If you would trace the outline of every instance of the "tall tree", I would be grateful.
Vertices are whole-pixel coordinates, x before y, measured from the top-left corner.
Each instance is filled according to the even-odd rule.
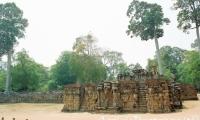
[[[43,76],[41,72],[39,69],[40,65],[37,63],[31,58],[29,56],[26,50],[24,49],[22,49],[22,51],[16,53],[14,56],[13,62],[14,64],[12,68],[12,72],[11,77],[12,75],[12,80],[13,84],[12,85],[14,90],[17,91],[35,90],[37,90],[39,86],[39,81]]]
[[[70,57],[72,53],[69,51],[63,51],[60,56],[56,62],[56,63],[53,67],[52,65],[51,72],[51,78],[53,79],[53,83],[57,90],[58,89],[63,89],[66,84],[72,84],[76,83],[76,78],[77,80],[76,76],[72,75],[72,71],[70,70],[69,63]],[[51,84],[50,86],[52,86]]]
[[[73,45],[73,49],[76,53],[84,55],[91,56],[98,55],[99,53],[100,48],[96,45],[98,41],[96,37],[95,37],[90,33],[87,35],[78,37],[77,39],[76,37],[76,41]]]
[[[102,53],[101,57],[102,59],[102,63],[103,61],[104,66],[106,66],[107,70],[106,68],[107,78],[109,78],[111,80],[115,79],[116,75],[117,76],[119,68],[122,68],[123,65],[125,68],[126,64],[125,65],[124,61],[122,57],[122,53],[121,52],[106,50],[105,49]]]
[[[160,48],[160,53],[162,58],[163,57],[167,55],[169,55],[171,57],[171,61],[177,66],[178,65],[183,61],[184,57],[184,52],[187,50],[177,47],[173,47],[166,45],[168,46],[164,46]]]
[[[179,10],[178,16],[177,21],[178,19],[178,25],[177,27],[182,30],[184,31],[182,32],[189,33],[189,31],[187,30],[191,29],[196,28],[196,33],[198,42],[199,54],[199,58],[200,56],[200,34],[199,36],[200,32],[199,34],[200,18],[200,1],[198,0],[175,0],[175,4],[174,2],[172,9],[175,10]],[[194,24],[195,26],[195,27],[191,25]]]
[[[156,47],[159,69],[160,74],[163,75],[162,66],[160,57],[158,41],[157,38],[159,38],[163,36],[164,34],[163,28],[162,30],[161,27],[165,22],[166,24],[170,23],[170,20],[168,18],[164,18],[164,14],[163,13],[162,8],[160,5],[147,3],[148,2],[141,2],[137,0],[133,0],[129,6],[127,11],[127,15],[130,19],[131,18],[129,22],[128,29],[126,32],[128,35],[131,35],[131,38],[135,36],[135,37],[140,36],[141,40],[145,40],[146,41],[150,39],[155,39],[155,43]]]
[[[176,47],[167,46],[163,46],[160,50],[161,54],[161,59],[162,57],[163,64],[165,67],[165,71],[172,74],[176,76],[177,80],[180,77],[177,70],[177,66],[182,63],[183,60],[185,56],[184,53],[186,50]],[[170,78],[169,76],[167,77]],[[167,74],[169,75],[171,74]],[[165,76],[167,76],[166,74]]]
[[[87,83],[92,81],[95,82],[102,80],[104,77],[105,71],[105,67],[102,62],[101,59],[101,57],[99,53],[100,48],[96,45],[97,41],[97,38],[90,34],[87,34],[89,35],[79,37],[77,38],[75,44],[74,42],[73,49],[74,53],[71,55],[69,63],[71,69],[73,74],[78,77],[79,81],[83,83]]]
[[[23,17],[23,11],[18,8],[15,3],[6,3],[4,4],[0,4],[0,42],[0,56],[7,54],[7,71],[6,84],[6,88],[4,93],[8,95],[9,94],[10,94],[12,90],[11,87],[11,73],[10,69],[11,63],[11,56],[14,45],[18,42],[17,39],[22,38],[24,37],[25,29],[28,25],[28,20],[24,18]]]

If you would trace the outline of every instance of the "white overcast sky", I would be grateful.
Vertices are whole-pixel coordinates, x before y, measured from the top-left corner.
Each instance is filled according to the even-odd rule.
[[[107,48],[123,53],[123,57],[127,64],[133,63],[134,64],[138,62],[144,67],[147,65],[147,58],[153,58],[156,50],[154,40],[145,41],[141,41],[140,38],[131,38],[125,34],[127,29],[129,19],[126,14],[128,7],[132,0],[31,0],[0,0],[0,3],[15,2],[18,7],[23,10],[24,14],[24,18],[28,18],[29,25],[26,29],[26,39],[19,39],[19,44],[16,49],[18,51],[24,48],[28,51],[30,56],[37,62],[49,67],[54,64],[56,59],[58,58],[62,51],[67,50],[72,50],[72,46],[76,38],[82,35],[87,35],[90,31],[94,36],[98,38],[98,44],[100,47]],[[186,34],[177,28],[177,11],[171,11],[170,8],[174,2],[171,0],[145,0],[152,3],[157,3],[163,7],[164,15],[169,18],[171,22],[168,26],[164,26],[164,36],[158,40],[160,49],[162,46],[169,45],[173,47],[178,47],[189,50],[191,49],[190,45],[196,38],[195,30],[194,29],[190,31],[190,34]]]

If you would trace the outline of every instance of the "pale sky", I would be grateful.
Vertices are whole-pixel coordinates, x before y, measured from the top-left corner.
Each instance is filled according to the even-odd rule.
[[[24,18],[28,18],[29,25],[26,29],[26,39],[19,39],[19,44],[15,50],[20,51],[23,47],[28,51],[30,56],[37,62],[42,64],[48,67],[56,63],[56,59],[60,56],[61,52],[65,50],[69,50],[72,51],[72,46],[76,38],[82,35],[87,35],[90,31],[94,36],[98,38],[98,44],[100,47],[107,48],[123,53],[123,57],[127,64],[133,63],[134,64],[138,62],[144,67],[147,65],[147,59],[152,58],[155,54],[156,49],[154,40],[145,41],[141,41],[139,37],[137,38],[130,38],[126,33],[127,28],[129,19],[126,14],[128,7],[132,0],[31,0],[0,0],[0,3],[15,2],[18,7],[24,12]],[[164,15],[169,18],[171,22],[168,26],[164,26],[164,36],[158,40],[160,49],[162,46],[169,45],[173,47],[179,47],[184,49],[191,50],[190,45],[196,38],[195,29],[191,30],[190,34],[186,34],[177,28],[177,12],[170,10],[171,5],[172,7],[173,1],[171,0],[144,0],[153,3],[157,3],[163,7]]]

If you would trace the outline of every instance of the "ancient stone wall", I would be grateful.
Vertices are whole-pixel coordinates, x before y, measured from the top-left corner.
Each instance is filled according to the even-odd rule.
[[[85,110],[88,111],[94,111],[97,106],[97,93],[96,88],[97,90],[97,84],[91,83],[93,84],[89,84],[85,86],[85,92],[84,90],[85,94],[85,98],[83,98],[84,100],[83,99],[84,103],[82,104],[85,104]]]
[[[169,81],[165,80],[162,77],[157,79],[149,79],[145,81],[128,80],[112,81],[104,81],[97,84],[93,83],[89,84],[84,87],[76,84],[72,85],[68,85],[65,87],[64,100],[64,106],[62,111],[94,111],[97,113],[103,113],[130,112],[134,113],[135,112],[148,112],[152,113],[159,112],[169,112],[174,111],[175,108],[181,108],[182,104],[180,97],[180,89],[177,89],[177,86],[171,86],[171,82],[170,84]]]
[[[9,96],[5,95],[2,93],[0,93],[0,103],[63,103],[63,91],[48,91],[44,92],[44,91],[42,92],[25,92],[13,93],[13,94]]]
[[[95,112],[122,112],[120,111],[127,112],[137,112],[138,110],[138,91],[137,82],[133,80],[134,81],[128,81],[124,80],[126,81],[106,81],[103,83],[99,83],[97,90],[98,90],[97,93],[98,94],[97,99],[98,102]]]
[[[169,82],[165,80],[161,79],[159,80],[146,80],[145,83],[146,87],[145,85],[147,92],[146,91],[147,101],[147,107],[148,112],[168,112],[172,111],[172,108],[170,102],[170,97]]]
[[[64,101],[64,106],[62,111],[93,111],[99,113],[103,113],[130,112],[132,113],[137,112],[148,112],[153,113],[164,112],[168,112],[175,111],[175,109],[182,109],[182,100],[189,99],[196,99],[197,95],[196,90],[188,85],[178,85],[174,76],[172,83],[164,79],[163,76],[159,75],[156,70],[156,66],[153,66],[154,69],[153,72],[148,72],[143,69],[133,70],[133,75],[127,72],[122,74],[118,74],[116,81],[105,80],[98,83],[90,83],[85,86],[81,86],[80,84],[67,85],[65,88]]]
[[[83,97],[80,95],[84,94],[82,92],[82,86],[79,84],[69,84],[65,87],[64,91],[65,89],[64,94],[64,98],[63,103],[64,101],[64,106],[63,111],[76,111],[80,109],[80,105]]]
[[[117,104],[122,111],[127,112],[137,112],[139,111],[138,107],[139,103],[138,94],[138,87],[139,89],[137,82],[134,80],[130,81],[119,81],[119,91],[117,93]]]
[[[170,81],[169,91],[170,89],[170,99],[171,105],[173,109],[181,109],[182,107],[182,103],[181,92],[181,88],[177,85],[176,81],[172,81],[171,83]]]
[[[191,86],[188,84],[176,84],[180,87],[181,91],[181,96],[182,100],[198,100],[197,93],[197,92],[196,88]]]

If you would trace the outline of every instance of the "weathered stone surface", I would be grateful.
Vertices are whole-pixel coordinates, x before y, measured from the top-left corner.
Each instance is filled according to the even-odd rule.
[[[101,82],[97,84],[91,83],[85,86],[77,85],[78,84],[70,85],[66,85],[65,91],[70,93],[74,93],[73,91],[78,88],[81,94],[64,94],[64,106],[63,111],[93,111],[97,113],[105,113],[128,112],[132,112],[130,113],[139,112],[148,112],[152,113],[163,112],[167,112],[176,111],[174,110],[182,108],[182,100],[181,87],[176,84],[176,81],[169,82],[159,75],[154,65],[154,72],[148,72],[142,69],[137,70],[133,70],[134,75],[133,76],[128,73],[118,74],[116,81],[112,81],[106,80]],[[79,95],[79,102],[74,103],[74,97]],[[69,106],[74,106],[74,105],[79,107],[75,108]],[[191,94],[197,96],[196,92]]]
[[[174,81],[170,82],[168,81],[158,74],[156,66],[154,64],[153,68],[153,72],[148,72],[143,69],[134,70],[132,71],[134,75],[132,75],[129,73],[120,73],[117,77],[117,81],[108,81],[110,80],[103,81],[97,84],[88,84],[82,89],[78,88],[83,92],[80,92],[79,97],[79,101],[78,106],[79,104],[80,109],[76,109],[66,106],[70,104],[76,105],[70,98],[76,97],[72,94],[64,94],[64,100],[70,100],[66,102],[64,106],[63,111],[69,110],[84,111],[94,111],[98,113],[106,113],[111,112],[109,113],[124,112],[151,112],[149,113],[167,112],[176,111],[174,110],[182,108],[182,100],[191,99],[198,99],[197,92],[195,88],[185,84],[177,84],[175,75],[172,77]],[[81,87],[81,85],[76,84],[74,85],[66,86],[65,91],[72,92],[77,86]]]
[[[80,106],[83,96],[80,95],[84,94],[80,92],[82,92],[82,86],[79,84],[69,84],[65,87],[64,91],[65,89],[64,94],[64,101],[63,99],[64,104],[63,111],[76,111],[80,109]]]
[[[180,87],[181,91],[180,89],[181,95],[181,99],[184,100],[198,100],[197,93],[197,89],[196,88],[191,86],[188,84],[176,84]]]
[[[42,92],[23,92],[13,93],[13,94],[9,96],[5,95],[2,93],[0,93],[0,103],[23,103],[21,102],[26,103],[62,103],[63,101],[63,91],[44,91]]]
[[[168,81],[163,79],[163,78],[158,79],[160,80],[146,80],[145,83],[147,90],[146,97],[147,95],[147,104],[148,112],[169,112],[173,110],[173,109],[170,103],[170,98],[169,93],[170,95],[169,89],[171,89],[167,86],[169,86],[169,82]]]

